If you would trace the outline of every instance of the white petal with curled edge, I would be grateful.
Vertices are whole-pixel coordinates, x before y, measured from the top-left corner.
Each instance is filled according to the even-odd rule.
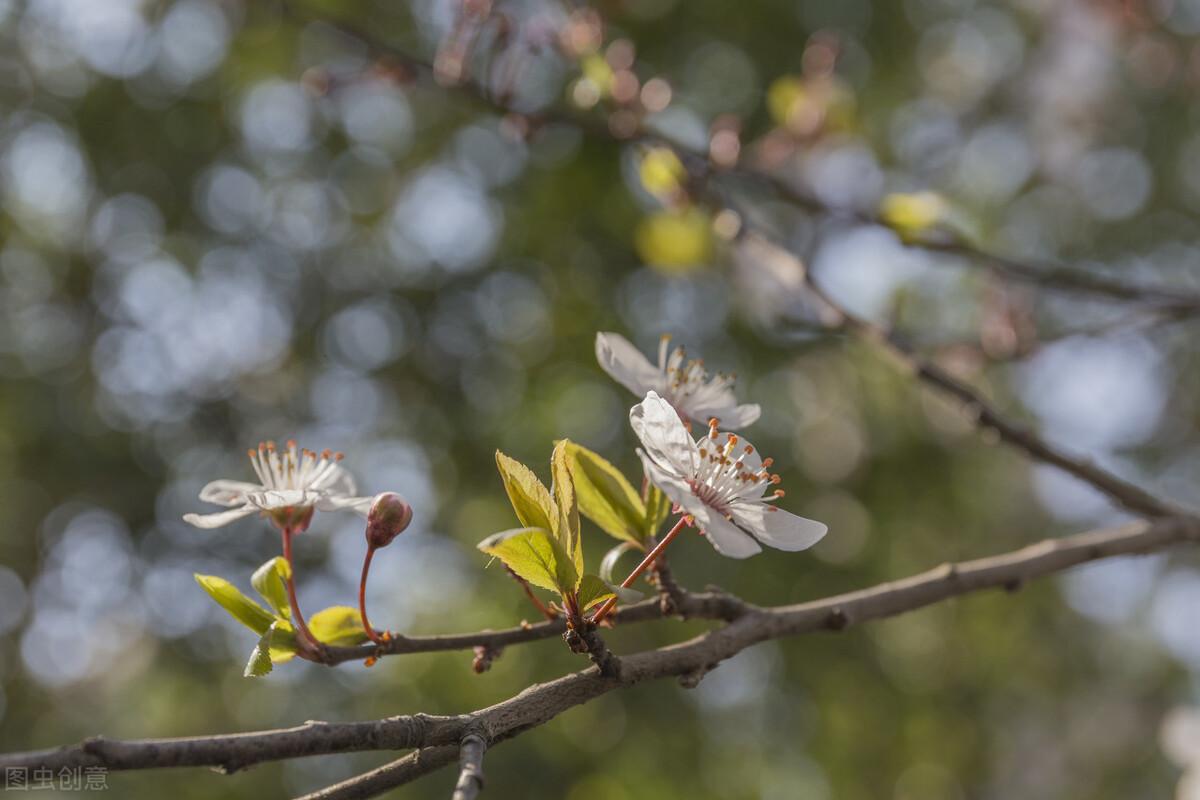
[[[229,480],[214,480],[203,487],[198,495],[200,500],[229,507],[240,506],[246,503],[246,497],[249,493],[262,491],[262,486],[255,484],[241,481]]]
[[[318,501],[316,505],[320,511],[351,510],[366,518],[375,499],[375,496],[361,497],[327,494]]]
[[[693,477],[699,465],[699,456],[697,447],[672,405],[653,391],[649,391],[642,402],[630,409],[630,420],[631,426],[648,453],[659,465],[674,470],[679,477]]]
[[[707,508],[684,481],[659,465],[643,450],[638,449],[637,453],[642,461],[647,478],[662,491],[674,504],[679,506],[686,512],[694,515],[707,516]]]
[[[761,548],[752,537],[727,520],[714,510],[707,514],[708,518],[702,525],[700,518],[696,520],[697,524],[718,553],[727,557],[739,559],[747,558],[761,552]]]
[[[621,335],[609,332],[597,332],[595,346],[597,361],[604,371],[636,395],[643,396],[647,390],[660,388],[664,380],[662,372],[655,366],[631,343]]]
[[[761,415],[761,407],[757,404],[743,404],[732,408],[714,411],[711,415],[719,419],[721,428],[735,430],[749,426],[758,420]]]
[[[308,490],[283,489],[285,490],[269,490],[252,493],[247,495],[247,502],[263,510],[272,510],[282,508],[315,506],[322,496],[320,492]]]
[[[786,551],[799,551],[811,547],[823,538],[828,529],[825,524],[799,516],[773,506],[759,502],[734,501],[730,506],[735,523],[769,546]]]
[[[210,529],[224,526],[247,516],[257,513],[259,509],[253,505],[248,504],[239,508],[208,514],[198,514],[190,513],[183,516],[184,521],[199,528]]]

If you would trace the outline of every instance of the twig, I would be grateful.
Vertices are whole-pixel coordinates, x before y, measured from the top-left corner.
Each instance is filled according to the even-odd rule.
[[[530,130],[547,121],[572,126],[588,136],[613,143],[644,142],[658,143],[670,148],[693,167],[700,164],[707,179],[712,176],[708,152],[667,134],[647,129],[640,120],[626,136],[616,136],[605,120],[562,104],[530,113],[513,107],[506,96],[495,96],[479,78],[466,77],[451,83],[439,82],[434,64],[428,59],[409,52],[348,21],[307,9],[302,14],[294,0],[283,0],[282,9],[298,21],[319,21],[363,42],[374,55],[400,64],[412,77],[457,93],[491,112],[516,115],[530,122]],[[905,242],[908,247],[934,254],[958,256],[994,273],[1049,289],[1135,302],[1146,302],[1181,312],[1200,312],[1200,293],[1181,289],[1136,285],[1061,264],[1029,262],[983,250],[951,233],[943,231],[944,238]],[[766,168],[742,161],[722,171],[760,183],[785,202],[811,213],[848,219],[859,224],[895,229],[875,211],[834,207]]]
[[[856,624],[906,613],[954,597],[993,588],[1014,591],[1032,579],[1057,573],[1083,563],[1116,556],[1150,553],[1184,541],[1200,541],[1200,521],[1190,518],[1134,523],[1114,529],[1093,531],[1057,539],[1049,539],[1006,554],[959,563],[948,563],[902,580],[802,604],[770,608],[750,608],[735,621],[682,643],[622,657],[619,677],[605,677],[594,667],[528,689],[508,700],[466,716],[489,731],[491,746],[548,721],[563,712],[615,689],[654,679],[676,676],[694,685],[710,670],[747,647],[765,640],[821,631],[839,631]],[[409,756],[385,767],[338,785],[348,792],[359,780],[370,781],[375,794],[313,794],[302,800],[337,800],[372,797],[414,778],[405,770],[413,757]],[[380,783],[379,772],[395,768],[393,779]],[[454,754],[441,753],[442,764],[451,763]]]
[[[215,767],[228,774],[261,763],[309,756],[371,750],[392,750],[456,742],[468,720],[461,717],[437,717],[419,714],[361,722],[339,723],[312,721],[292,728],[212,736],[122,741],[95,737],[76,745],[38,751],[0,755],[0,767],[66,769],[81,767],[103,767],[112,771],[175,767]]]
[[[806,285],[812,294],[837,317],[830,327],[844,329],[876,347],[921,381],[962,403],[977,427],[994,432],[999,438],[1035,459],[1052,465],[1090,484],[1128,510],[1140,515],[1156,518],[1187,515],[1187,511],[1159,498],[1082,458],[1068,454],[1051,444],[1034,432],[1011,421],[998,411],[976,390],[955,378],[935,364],[921,357],[898,337],[876,324],[855,315],[835,300],[814,280],[810,270],[801,268]],[[790,257],[795,256],[760,232],[745,229],[741,235]]]
[[[422,748],[404,757],[371,771],[298,798],[295,800],[364,800],[375,797],[396,787],[403,785],[452,763],[458,755],[460,748],[456,745]]]
[[[460,775],[452,796],[452,800],[474,800],[479,794],[483,787],[484,780],[483,767],[483,760],[487,747],[487,743],[480,734],[472,733],[463,738],[460,749]]]
[[[370,797],[455,760],[461,737],[470,729],[487,730],[489,746],[540,725],[568,709],[614,689],[653,679],[702,673],[749,646],[764,640],[825,630],[840,630],[850,625],[901,614],[953,597],[997,587],[1013,590],[1028,581],[1098,559],[1157,551],[1178,543],[1200,540],[1200,522],[1193,518],[1171,518],[1045,540],[1010,553],[954,564],[947,564],[906,579],[796,605],[762,609],[715,592],[707,597],[731,600],[741,612],[730,623],[683,643],[621,657],[619,675],[603,676],[595,667],[532,687],[496,705],[467,714],[450,717],[413,716],[358,723],[312,723],[292,729],[207,737],[126,742],[94,739],[60,749],[0,755],[0,767],[57,768],[101,765],[113,770],[192,766],[242,767],[265,761],[339,752],[425,748],[394,763],[330,788],[309,796],[323,800]]]

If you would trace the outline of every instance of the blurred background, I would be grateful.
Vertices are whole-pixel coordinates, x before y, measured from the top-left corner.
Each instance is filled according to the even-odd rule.
[[[1194,500],[1199,460],[1195,326],[1152,309],[1003,281],[966,260],[904,247],[897,232],[936,221],[986,249],[1157,286],[1200,289],[1200,44],[1197,0],[678,2],[469,1],[0,0],[0,750],[46,747],[95,734],[131,737],[199,734],[398,714],[467,712],[582,665],[554,640],[513,649],[476,677],[469,653],[410,656],[331,669],[293,662],[256,681],[241,676],[255,636],[222,613],[192,580],[192,572],[221,574],[248,591],[251,571],[279,551],[276,536],[259,518],[205,532],[180,521],[209,479],[253,477],[244,450],[267,438],[341,450],[364,492],[400,490],[417,510],[413,527],[376,558],[369,601],[376,624],[411,634],[510,626],[535,614],[512,581],[472,547],[514,521],[492,462],[498,447],[546,474],[552,439],[569,435],[637,475],[626,393],[594,364],[594,332],[618,330],[650,353],[664,331],[739,379],[739,399],[764,406],[748,437],[778,463],[791,510],[828,522],[832,532],[814,551],[729,562],[692,537],[672,548],[673,571],[686,587],[714,583],[761,604],[798,602],[1124,518],[1092,489],[977,437],[958,413],[858,344],[818,332],[795,265],[729,238],[739,221],[697,203],[676,160],[636,133],[655,129],[727,166],[739,160],[811,195],[826,212],[796,207],[745,175],[721,180],[751,218],[792,247],[846,306],[891,326],[1054,441],[1183,504]],[[487,796],[619,800],[648,797],[853,799],[1200,797],[1180,776],[1200,758],[1200,559],[1184,551],[1099,564],[1007,594],[976,595],[857,629],[759,645],[720,667],[692,692],[662,681],[599,699],[489,753]],[[201,770],[111,774],[117,798],[281,797],[312,790],[383,762],[384,753],[269,764],[230,778]],[[364,544],[357,518],[325,513],[296,543],[302,606],[352,603]],[[618,653],[683,639],[705,626],[672,622],[609,633]],[[405,798],[445,797],[452,779],[444,772],[396,792]],[[892,228],[856,222],[852,211],[875,212],[890,194]],[[612,541],[587,527],[584,550],[594,565]],[[435,65],[436,81],[387,47]]]

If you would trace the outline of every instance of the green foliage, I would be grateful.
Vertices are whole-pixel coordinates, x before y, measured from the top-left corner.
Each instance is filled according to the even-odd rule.
[[[277,556],[265,563],[253,573],[251,581],[254,588],[268,603],[277,615],[290,620],[291,612],[286,589],[286,581],[291,577],[291,568],[286,559],[281,556]]]
[[[332,606],[318,612],[308,621],[309,629],[320,642],[335,646],[351,646],[363,643],[369,638],[362,624],[359,609],[347,606]]]
[[[195,578],[202,588],[235,619],[260,635],[265,634],[277,618],[241,592],[230,582],[217,576],[194,574]]]
[[[518,519],[524,527],[539,528],[549,531],[555,531],[558,521],[558,515],[549,492],[532,471],[522,464],[499,451],[495,451],[496,463],[509,498]]]
[[[552,491],[559,514],[559,524],[557,530],[558,540],[569,557],[574,569],[574,588],[578,587],[578,581],[584,570],[578,501],[572,472],[568,462],[568,452],[569,440],[561,440],[555,444],[551,459]]]
[[[648,514],[647,507],[629,481],[608,461],[596,453],[578,444],[567,442],[567,452],[578,498],[580,512],[602,530],[615,538],[627,541],[644,548],[644,541],[656,528]]]
[[[514,529],[495,534],[477,544],[478,549],[501,560],[505,565],[525,581],[533,585],[563,594],[574,590],[575,579],[564,580],[560,572],[563,567],[574,569],[570,560],[558,557],[560,548],[552,535],[543,528],[533,527]]]
[[[644,549],[629,541],[625,541],[612,548],[607,552],[602,560],[600,568],[598,573],[602,580],[609,582],[613,582],[613,572],[620,558],[625,554],[632,551],[641,551]]]
[[[583,576],[578,592],[577,601],[581,610],[585,610],[606,600],[615,595],[622,603],[630,603],[639,601],[644,597],[643,593],[616,585],[597,576],[588,574]]]

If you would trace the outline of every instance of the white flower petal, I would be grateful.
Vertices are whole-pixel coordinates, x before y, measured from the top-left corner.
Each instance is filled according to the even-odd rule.
[[[796,515],[779,508],[759,502],[733,501],[730,509],[735,522],[765,544],[786,551],[797,551],[807,549],[821,540],[828,530],[825,524]]]
[[[262,510],[271,510],[290,507],[304,507],[316,505],[323,495],[319,492],[310,490],[282,489],[284,490],[271,490],[247,494],[247,502]]]
[[[696,519],[697,525],[719,554],[732,558],[740,559],[747,558],[761,552],[761,547],[747,534],[713,510],[708,514],[708,518],[702,525],[700,518]]]
[[[262,487],[256,484],[241,481],[229,480],[216,480],[209,483],[201,489],[199,496],[200,500],[229,507],[240,506],[246,503],[246,497],[249,493],[262,491]]]
[[[198,514],[190,513],[183,516],[184,521],[199,528],[210,529],[224,526],[240,519],[258,512],[258,508],[253,505],[248,504],[241,507],[210,514]]]
[[[325,495],[317,502],[316,506],[320,511],[351,510],[366,518],[375,499],[375,496],[363,497],[349,496],[331,493]]]
[[[695,495],[688,484],[680,477],[657,463],[643,450],[639,448],[636,452],[642,461],[646,477],[655,485],[666,494],[673,503],[682,507],[689,513],[695,513],[694,509],[704,513],[703,503]]]
[[[742,404],[744,405],[717,407],[699,407],[688,413],[693,419],[707,423],[709,419],[714,417],[719,420],[720,428],[724,430],[737,430],[749,426],[759,419],[762,410],[758,404]]]
[[[618,334],[609,332],[597,332],[595,346],[597,359],[602,369],[637,396],[643,396],[648,390],[662,388],[664,381],[662,372],[656,367],[624,337]]]
[[[646,394],[645,399],[630,410],[630,424],[648,453],[660,466],[669,467],[679,476],[686,478],[694,476],[699,465],[698,449],[673,406],[655,392],[651,391]]]

